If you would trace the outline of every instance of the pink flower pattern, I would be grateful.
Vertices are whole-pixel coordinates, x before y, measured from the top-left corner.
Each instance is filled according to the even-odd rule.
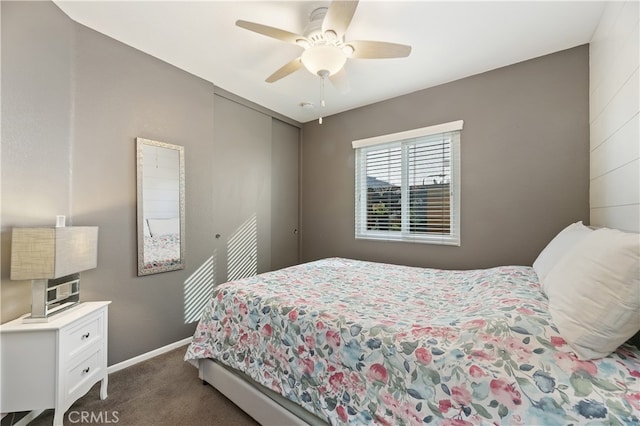
[[[367,378],[372,381],[376,382],[380,382],[386,384],[388,380],[388,376],[386,368],[381,364],[376,363],[371,365],[367,374]]]
[[[414,353],[417,361],[423,364],[427,364],[431,363],[432,359],[432,356],[428,349],[421,347],[422,348],[417,348]]]

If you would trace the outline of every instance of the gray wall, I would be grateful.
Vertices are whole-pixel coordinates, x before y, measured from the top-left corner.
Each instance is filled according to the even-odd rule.
[[[114,363],[181,339],[193,332],[193,325],[185,323],[185,292],[184,283],[191,273],[211,256],[213,192],[212,162],[213,154],[213,85],[85,27],[77,24],[76,49],[72,198],[74,224],[99,225],[99,256],[97,269],[83,273],[82,300],[111,300],[109,330],[109,362]],[[136,177],[135,140],[136,136],[184,146],[186,178],[186,269],[137,278],[136,253]]]
[[[567,50],[325,118],[324,124],[306,123],[303,128],[301,197],[301,261],[336,256],[430,267],[463,269],[487,267],[504,264],[531,264],[539,252],[556,233],[572,221],[589,220],[589,109],[588,86],[589,56],[588,45]],[[358,241],[354,240],[354,153],[350,141],[462,119],[465,122],[461,137],[461,247],[409,243]]]
[[[191,336],[198,318],[198,311],[214,283],[225,279],[229,258],[224,251],[238,224],[220,228],[228,217],[240,217],[239,212],[256,212],[258,228],[257,255],[258,272],[270,269],[271,250],[270,233],[271,214],[272,172],[272,117],[271,112],[228,94],[223,99],[210,83],[69,20],[52,2],[2,2],[2,266],[1,277],[2,323],[30,311],[30,282],[9,280],[11,228],[19,226],[53,226],[57,214],[66,214],[68,225],[94,225],[99,227],[98,268],[82,273],[81,300],[112,300],[109,310],[109,366]],[[137,278],[136,264],[136,136],[185,146],[186,190],[186,269]],[[244,149],[251,149],[254,155],[250,164],[239,164]],[[236,203],[229,203],[228,192],[232,191]],[[234,172],[240,180],[228,179]],[[262,185],[258,188],[253,185],[257,179]]]
[[[20,3],[2,1],[1,56],[1,109],[2,125],[1,180],[2,214],[1,249],[2,293],[0,309],[3,321],[16,317],[30,310],[30,284],[23,282],[8,281],[10,260],[11,224],[24,226],[55,225],[55,215],[71,215],[70,184],[72,121],[72,84],[74,25],[53,3],[27,2]]]

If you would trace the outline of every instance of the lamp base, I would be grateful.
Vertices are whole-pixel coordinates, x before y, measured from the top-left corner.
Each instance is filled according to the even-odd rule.
[[[79,273],[56,279],[49,280],[45,279],[38,279],[32,280],[32,304],[31,315],[24,318],[22,323],[47,322],[50,317],[74,306],[79,303]]]
[[[49,321],[55,315],[60,313],[79,304],[79,300],[74,302],[68,302],[51,309],[47,312],[47,316],[41,317],[34,317],[33,314],[26,317],[22,318],[22,323],[44,323]]]

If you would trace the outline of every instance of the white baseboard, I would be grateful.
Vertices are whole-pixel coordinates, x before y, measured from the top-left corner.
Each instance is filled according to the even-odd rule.
[[[193,338],[189,337],[146,353],[140,355],[130,359],[121,362],[108,367],[107,371],[109,375],[110,374],[139,363],[150,359],[190,343]]]

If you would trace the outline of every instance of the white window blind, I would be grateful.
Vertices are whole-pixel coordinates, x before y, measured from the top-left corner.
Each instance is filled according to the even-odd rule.
[[[460,245],[459,194],[459,144],[462,121],[451,123],[353,142],[356,152],[356,223],[355,237],[361,239],[404,241],[456,245]]]

